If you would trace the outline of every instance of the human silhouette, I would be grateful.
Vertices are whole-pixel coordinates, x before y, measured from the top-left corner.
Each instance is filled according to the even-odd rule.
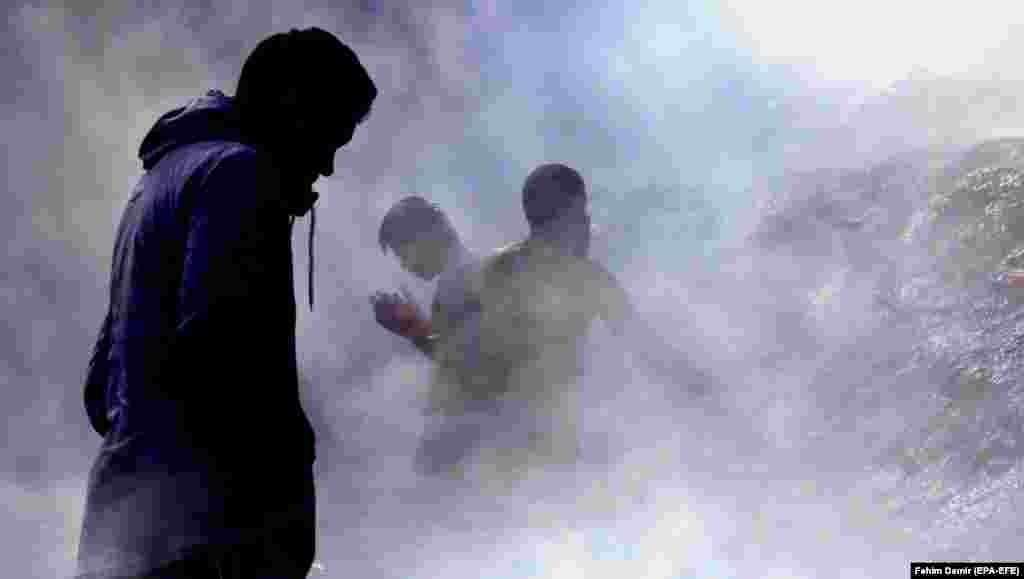
[[[139,152],[144,171],[124,209],[114,245],[108,309],[88,369],[84,399],[92,427],[105,439],[90,471],[78,556],[79,578],[305,578],[312,564],[315,550],[314,433],[299,400],[295,342],[296,309],[290,236],[294,218],[308,213],[318,197],[311,187],[318,177],[333,174],[335,152],[349,142],[357,126],[367,117],[378,90],[354,52],[334,35],[315,27],[271,35],[260,42],[244,61],[233,98],[215,90],[161,116],[143,139]]]
[[[370,297],[377,322],[384,328],[409,340],[428,357],[434,357],[441,341],[454,333],[473,304],[468,302],[467,287],[468,276],[477,261],[476,256],[468,250],[447,215],[437,205],[415,194],[402,199],[391,207],[382,220],[379,230],[379,244],[385,252],[391,249],[404,270],[425,281],[437,280],[429,320],[408,296],[393,292],[379,291]]]

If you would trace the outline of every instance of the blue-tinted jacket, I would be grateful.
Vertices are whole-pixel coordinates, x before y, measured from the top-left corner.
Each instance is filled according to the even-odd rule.
[[[295,306],[291,248],[291,218],[283,200],[288,187],[266,153],[243,139],[231,98],[214,91],[162,116],[144,139],[139,152],[145,172],[134,189],[121,218],[113,254],[109,306],[89,367],[85,388],[85,405],[92,426],[105,439],[90,476],[79,555],[80,571],[107,569],[130,574],[156,566],[199,545],[232,543],[289,515],[308,516],[312,495],[313,432],[299,401],[295,345]]]

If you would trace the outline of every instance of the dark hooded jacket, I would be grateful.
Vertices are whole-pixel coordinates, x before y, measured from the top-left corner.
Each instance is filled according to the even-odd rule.
[[[104,439],[89,478],[79,553],[79,573],[138,574],[205,546],[230,545],[289,518],[312,519],[314,434],[299,401],[295,344],[295,306],[291,246],[292,215],[285,205],[289,186],[265,151],[244,139],[232,99],[214,91],[162,116],[144,139],[139,152],[145,171],[134,189],[121,218],[113,254],[109,307],[88,369],[84,400],[91,425]]]

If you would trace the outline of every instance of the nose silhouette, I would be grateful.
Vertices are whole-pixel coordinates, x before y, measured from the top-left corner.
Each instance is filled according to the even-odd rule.
[[[327,177],[331,177],[334,172],[334,152],[332,152],[326,157],[326,161],[321,168],[319,172],[322,176]]]

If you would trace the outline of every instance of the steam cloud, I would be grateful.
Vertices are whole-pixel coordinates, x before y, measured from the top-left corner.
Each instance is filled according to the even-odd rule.
[[[369,69],[382,94],[370,119],[338,157],[335,176],[321,182],[316,311],[299,310],[299,352],[305,405],[318,430],[319,565],[313,576],[410,577],[661,577],[742,575],[800,577],[834,576],[837,560],[849,576],[893,576],[931,552],[865,496],[876,479],[864,474],[863,430],[826,435],[827,443],[808,442],[830,425],[822,416],[830,394],[813,389],[823,374],[862,367],[833,359],[816,341],[847,344],[870,334],[870,288],[857,286],[852,270],[832,267],[826,257],[757,254],[743,244],[791,169],[860,166],[915,147],[960,145],[1022,124],[1019,113],[969,116],[967,98],[983,92],[993,108],[1024,93],[1014,80],[921,77],[878,98],[869,83],[824,81],[798,66],[763,62],[735,39],[714,10],[695,2],[679,9],[545,8],[540,3],[436,2],[431,7],[395,2],[253,4],[237,1],[158,11],[110,1],[97,8],[27,3],[8,6],[0,62],[9,81],[1,87],[8,193],[0,202],[7,251],[1,288],[7,323],[0,327],[0,372],[8,448],[0,456],[5,572],[12,577],[66,577],[75,552],[86,474],[98,444],[81,407],[81,377],[105,303],[114,225],[139,170],[137,143],[158,115],[213,87],[230,93],[243,58],[263,36],[295,26],[320,25],[349,42]],[[676,382],[651,372],[597,332],[577,422],[607,437],[616,454],[613,467],[547,473],[532,485],[498,495],[490,488],[451,489],[413,475],[410,457],[423,422],[415,404],[430,370],[416,353],[375,326],[365,300],[372,291],[410,282],[375,243],[379,218],[395,199],[416,191],[441,203],[472,248],[482,252],[525,235],[517,189],[530,168],[547,160],[578,166],[594,192],[598,258],[608,262],[667,341],[724,385],[723,396],[741,424],[722,423],[679,401]],[[765,435],[773,449],[761,458],[736,458],[729,437],[744,427]],[[913,99],[919,89],[946,96],[946,107],[922,112]],[[840,234],[824,233],[823,256],[844,252]],[[898,416],[878,415],[874,424],[883,432],[899,430]],[[675,25],[671,32],[651,24],[660,18]],[[892,413],[913,407],[907,398]],[[301,225],[294,243],[306,243]],[[425,301],[431,288],[416,286]]]

